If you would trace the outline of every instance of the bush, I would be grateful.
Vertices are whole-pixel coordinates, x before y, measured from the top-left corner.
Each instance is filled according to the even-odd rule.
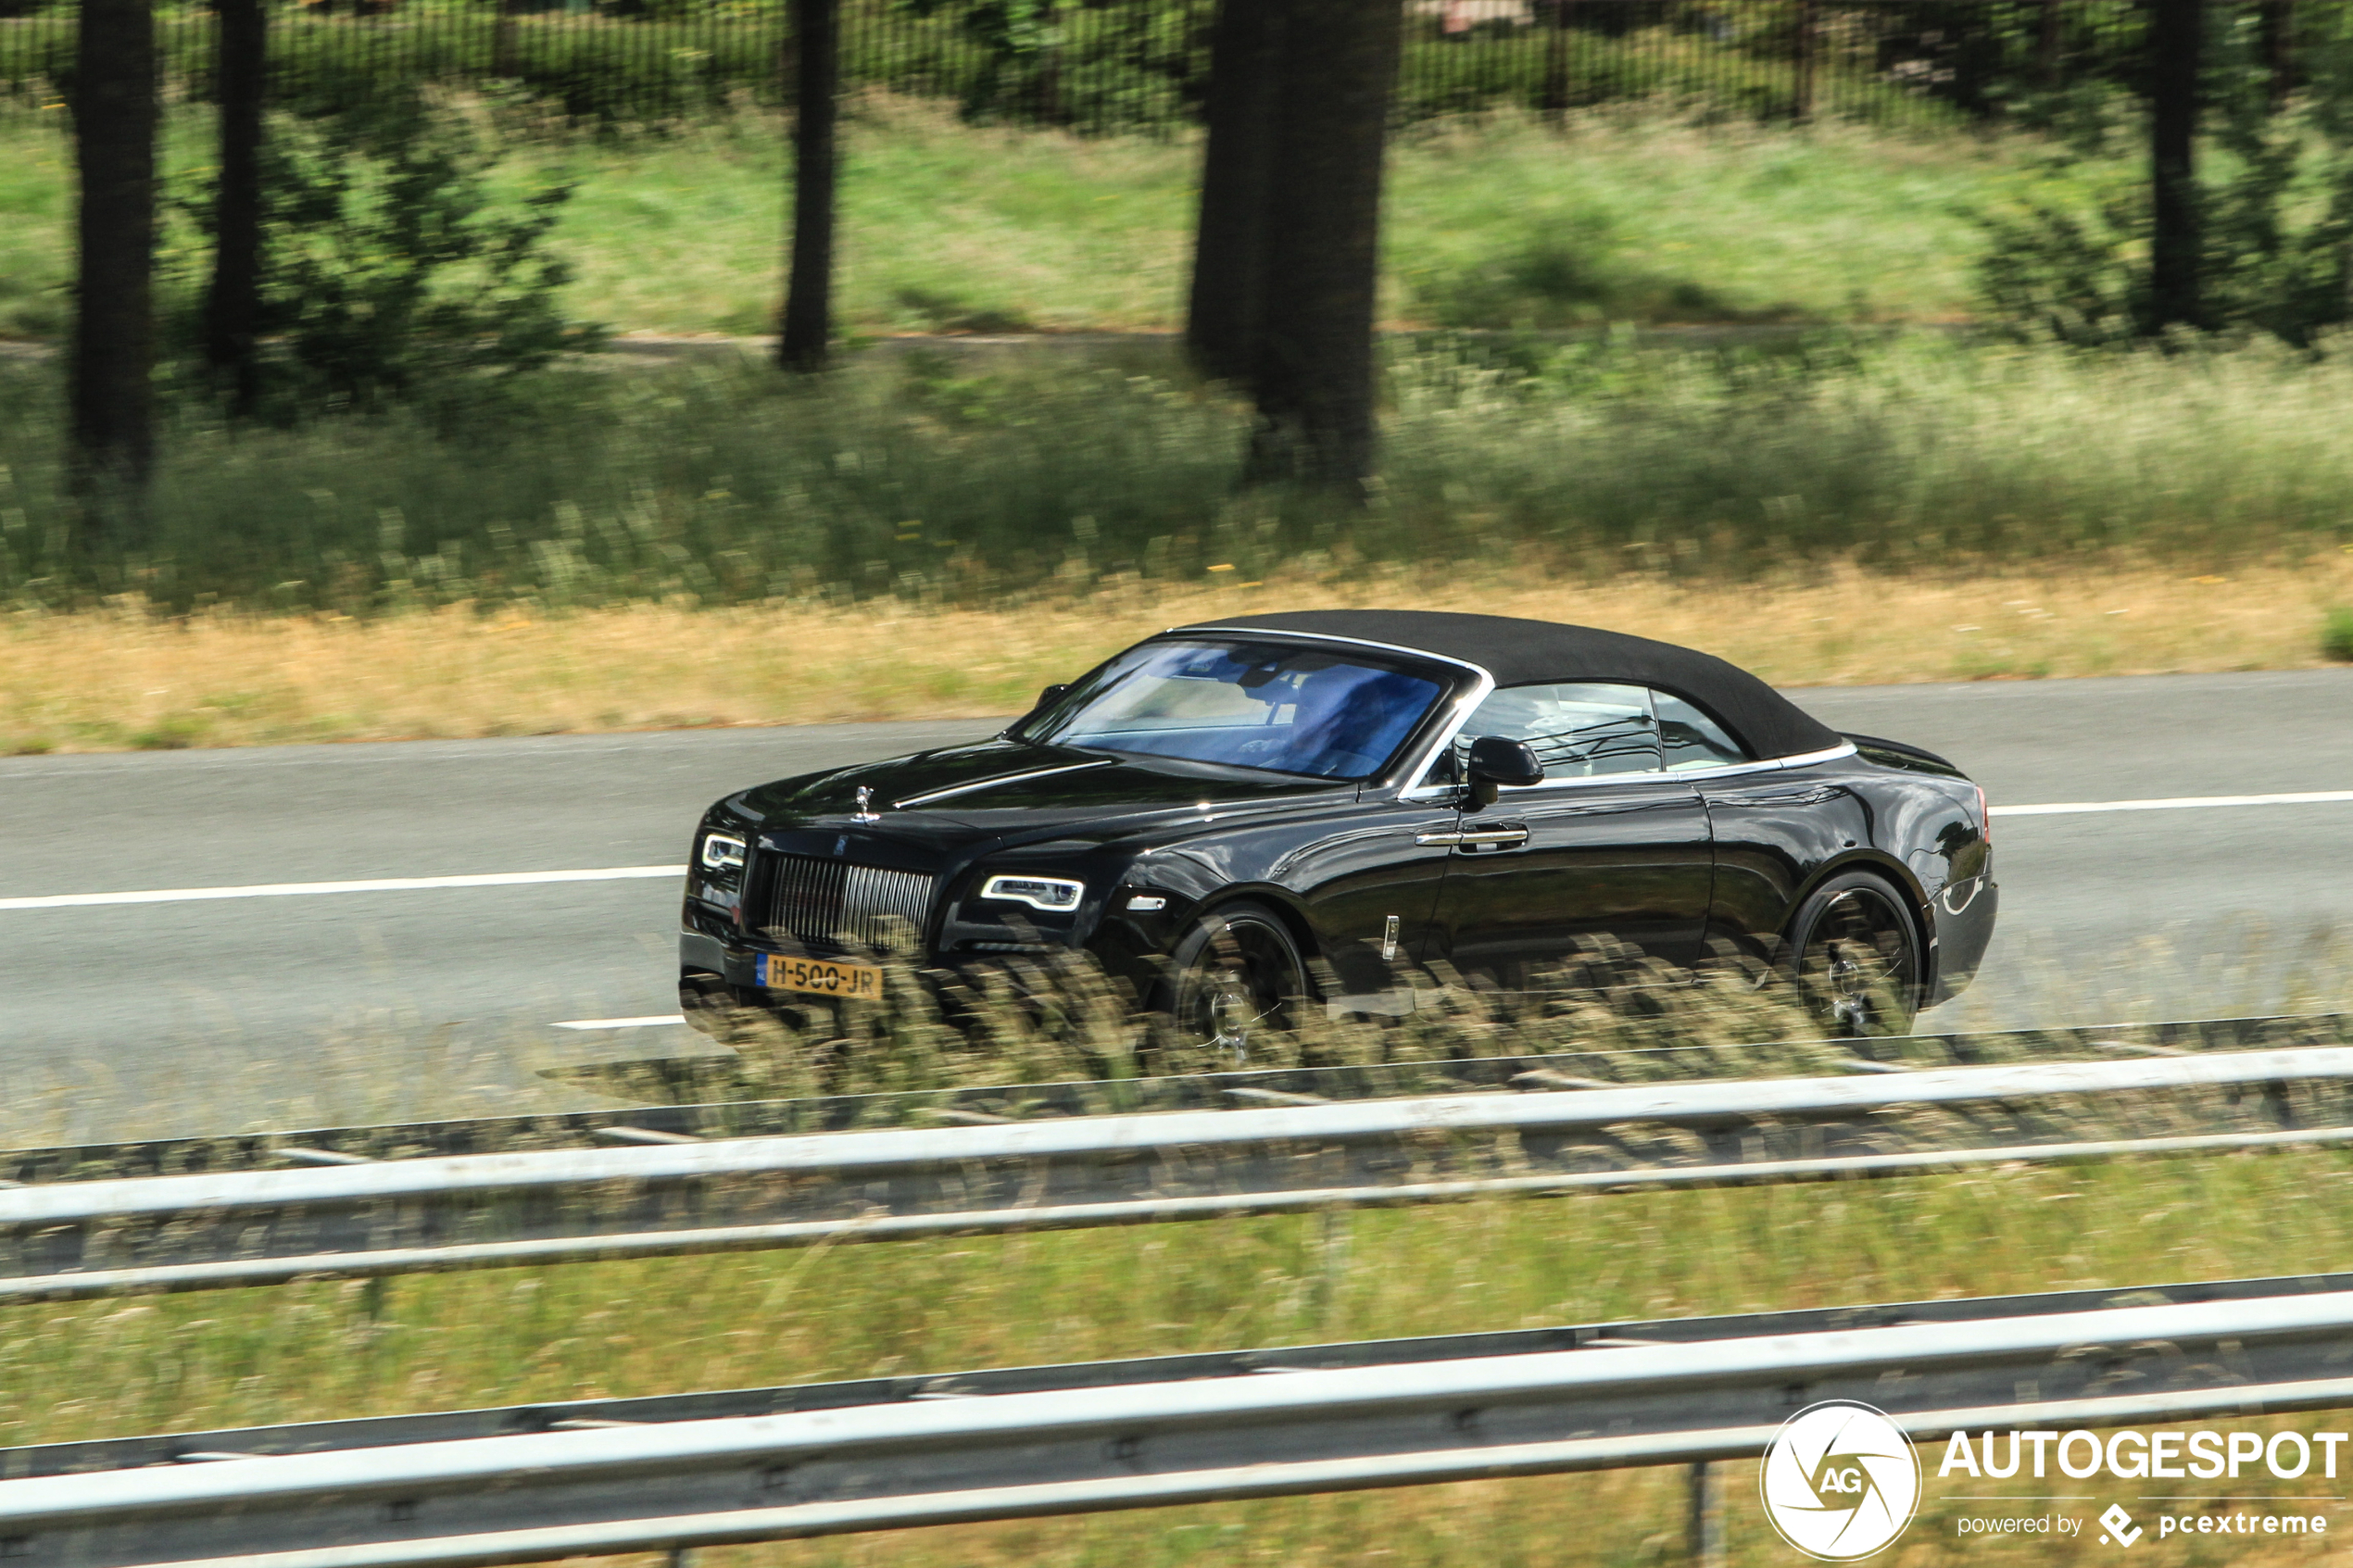
[[[793,381],[759,363],[553,370],[512,379],[505,418],[452,421],[396,406],[369,417],[314,418],[287,432],[225,429],[192,402],[166,433],[151,498],[151,551],[116,582],[173,609],[204,603],[364,611],[462,600],[586,606],[680,597],[715,605],[802,596],[982,603],[1132,577],[1185,583],[1223,563],[1249,581],[1286,570],[1346,577],[1364,560],[1531,566],[1613,576],[1630,568],[1716,580],[1814,571],[1831,562],[1939,572],[2096,560],[2108,552],[2198,566],[2353,545],[2343,500],[2353,484],[2353,356],[2321,362],[2266,343],[2231,354],[2086,356],[2055,348],[1971,350],[1931,339],[1877,345],[1828,338],[1798,354],[1650,352],[1616,341],[1568,347],[1535,339],[1429,344],[1391,358],[1377,504],[1348,513],[1280,494],[1235,494],[1250,408],[1178,373],[1173,354],[1088,363],[1057,352],[988,361],[875,352],[830,376]],[[57,404],[46,367],[0,370],[0,603],[77,604],[102,587],[65,553]]]
[[[422,404],[448,416],[471,412],[516,376],[543,368],[562,352],[598,346],[602,329],[567,322],[557,303],[571,270],[546,245],[572,192],[561,185],[533,193],[520,214],[495,210],[484,181],[497,157],[461,118],[412,95],[385,97],[322,121],[279,117],[265,144],[259,415],[283,426],[322,412],[373,412],[394,404]],[[208,182],[180,198],[176,207],[210,238],[213,192]]]
[[[2334,607],[2325,616],[2321,643],[2322,654],[2333,660],[2353,662],[2353,607]]]
[[[2322,332],[2353,322],[2353,147],[2324,113],[2269,118],[2227,115],[2216,138],[2221,173],[2203,182],[2198,194],[2200,319],[2183,325],[2212,331],[2265,332],[2293,345],[2309,348]],[[2108,345],[2158,332],[2149,260],[2155,223],[2147,183],[2120,174],[2085,207],[2031,198],[2010,211],[1974,214],[1990,245],[1978,265],[1979,286],[1991,316],[2020,332],[2082,346]]]

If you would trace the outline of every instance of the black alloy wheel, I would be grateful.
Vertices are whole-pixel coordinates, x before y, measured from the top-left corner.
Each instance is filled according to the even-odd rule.
[[[1260,904],[1241,903],[1220,908],[1200,921],[1175,951],[1172,1014],[1180,1038],[1229,1052],[1237,1066],[1248,1061],[1252,1038],[1294,1028],[1298,1010],[1312,995],[1304,964],[1289,928],[1278,915]]]
[[[1795,979],[1806,1008],[1833,1037],[1889,1036],[1909,1033],[1916,1014],[1923,969],[1916,923],[1895,889],[1877,875],[1857,872],[1832,877],[1808,897],[1793,927]]]

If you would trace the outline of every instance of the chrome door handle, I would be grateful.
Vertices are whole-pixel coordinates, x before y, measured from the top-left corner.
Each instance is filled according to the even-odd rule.
[[[1418,834],[1416,839],[1417,846],[1516,846],[1525,844],[1529,837],[1529,830],[1523,824],[1461,831]]]

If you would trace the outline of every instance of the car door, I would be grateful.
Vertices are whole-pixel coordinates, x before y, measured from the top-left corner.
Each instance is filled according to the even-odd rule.
[[[1372,799],[1289,854],[1274,870],[1275,879],[1292,889],[1306,908],[1321,951],[1340,983],[1339,1005],[1351,1010],[1409,1011],[1403,991],[1422,957],[1432,913],[1447,873],[1460,814],[1450,797],[1440,800]]]
[[[1530,745],[1547,770],[1540,785],[1504,791],[1491,806],[1463,803],[1427,950],[1466,974],[1516,989],[1598,938],[1630,945],[1648,956],[1687,966],[1703,956],[1712,892],[1713,855],[1707,813],[1696,787],[1663,769],[1657,722],[1647,688],[1594,683],[1509,687],[1492,694],[1463,728],[1454,765],[1479,734],[1501,734]]]

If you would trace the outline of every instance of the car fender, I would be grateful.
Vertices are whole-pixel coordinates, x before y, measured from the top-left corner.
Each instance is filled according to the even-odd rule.
[[[1877,874],[1897,888],[1912,919],[1916,938],[1921,945],[1920,996],[1924,998],[1937,994],[1937,935],[1930,894],[1911,869],[1893,855],[1874,847],[1859,847],[1824,863],[1804,883],[1790,904],[1790,926],[1780,934],[1787,962],[1795,963],[1796,921],[1815,893],[1827,882],[1846,872],[1861,871]]]

